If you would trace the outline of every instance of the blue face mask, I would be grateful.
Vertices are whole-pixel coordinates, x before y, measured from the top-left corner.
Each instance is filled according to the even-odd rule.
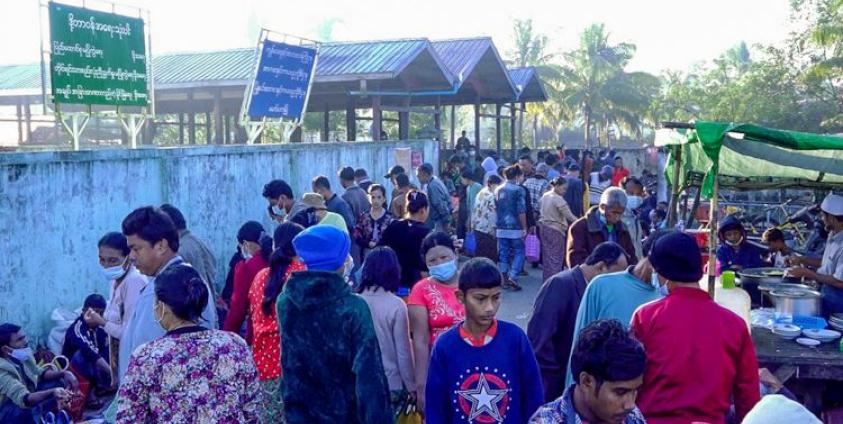
[[[433,266],[429,268],[429,275],[438,281],[442,282],[446,282],[450,280],[456,273],[457,269],[457,265],[456,260],[452,260],[438,265]]]

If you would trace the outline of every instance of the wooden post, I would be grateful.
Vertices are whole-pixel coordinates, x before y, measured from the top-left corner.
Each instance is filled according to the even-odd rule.
[[[329,141],[330,125],[330,111],[326,104],[323,114],[323,121],[322,130],[320,136],[321,141],[325,142]]]
[[[709,255],[708,268],[708,294],[714,299],[715,290],[716,268],[716,255],[718,238],[717,235],[718,219],[717,214],[719,190],[719,178],[715,173],[715,177],[712,196],[710,203],[710,211],[709,224],[710,228],[708,254]]]
[[[24,141],[23,132],[23,116],[22,107],[20,99],[16,105],[16,112],[18,135],[18,146],[22,145]]]
[[[31,121],[31,110],[29,101],[27,101],[24,105],[25,126],[26,132],[26,136],[27,142],[31,142],[32,138]],[[57,127],[56,138],[58,135],[58,125]]]
[[[382,118],[381,111],[381,96],[372,96],[372,139],[375,141],[380,141],[381,139]]]
[[[221,90],[214,90],[213,97],[213,105],[214,135],[213,139],[216,144],[222,144],[224,139],[223,138],[223,127],[221,105]],[[207,115],[210,117],[210,114]],[[210,128],[210,125],[207,126]]]
[[[398,112],[399,120],[399,140],[408,140],[410,136],[409,125],[410,127],[409,116],[409,105],[410,107],[409,97],[402,102],[401,110]]]
[[[189,145],[196,145],[196,133],[195,110],[193,104],[193,92],[189,90],[188,95],[188,131]]]
[[[455,140],[455,127],[456,123],[455,110],[455,105],[451,105],[450,121],[450,146],[454,149],[456,149]]]
[[[205,112],[205,116],[206,140],[206,144],[211,144],[212,140],[211,131],[211,112]]]
[[[677,211],[680,188],[679,180],[681,175],[682,157],[682,145],[677,145],[673,147],[674,159],[673,182],[672,180],[673,188],[673,192],[670,200],[670,204],[668,212],[668,227],[673,228],[677,222],[678,211]]]
[[[354,104],[354,99],[348,99],[348,105],[346,111],[346,117],[347,141],[354,141],[356,138],[356,110]]]
[[[510,137],[512,154],[513,158],[517,160],[517,149],[515,131],[516,133],[516,120],[515,103],[510,103]]]
[[[526,102],[521,101],[521,107],[519,111],[519,115],[518,136],[519,144],[524,144],[523,137],[524,128],[523,130],[524,117],[526,108]],[[538,147],[534,141],[533,149],[537,149]]]
[[[501,158],[502,149],[501,142],[502,135],[501,126],[501,114],[502,106],[499,102],[495,105],[496,109],[495,121],[496,127],[496,149],[498,158]]]
[[[441,141],[441,107],[439,98],[437,98],[437,103],[434,108],[434,128],[436,131],[437,136],[437,140]]]
[[[230,120],[231,116],[229,115],[223,115],[224,133],[223,141],[226,145],[230,143]]]
[[[480,138],[480,104],[475,102],[474,109],[474,115],[475,137],[475,141],[476,151],[479,156],[480,154],[481,147]]]
[[[179,129],[179,143],[180,145],[184,145],[184,113],[180,112],[178,114],[179,125],[178,123]]]

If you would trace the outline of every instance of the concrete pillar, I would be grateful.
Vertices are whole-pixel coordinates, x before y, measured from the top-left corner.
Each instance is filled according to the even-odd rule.
[[[206,140],[206,144],[210,145],[212,143],[211,124],[211,112],[205,112],[205,116]]]
[[[496,135],[496,149],[499,159],[501,156],[502,150],[501,141],[502,137],[501,122],[501,114],[502,106],[499,102],[495,107],[496,115],[495,113]]]
[[[399,140],[405,140],[409,139],[409,111],[399,111],[398,116],[399,114]]]
[[[223,135],[223,127],[221,105],[221,90],[215,90],[213,94],[213,112],[214,130],[214,134],[213,139],[216,144],[222,144],[224,140]]]
[[[380,141],[381,139],[382,118],[381,101],[381,96],[372,96],[372,139],[375,141]]]
[[[346,111],[346,121],[347,137],[347,141],[356,141],[356,111],[353,99],[349,99],[348,105]]]
[[[24,105],[25,126],[26,132],[26,140],[30,143],[32,139],[31,120],[31,109],[29,100],[25,100],[26,102]]]
[[[475,138],[475,144],[476,150],[479,154],[481,149],[480,136],[480,104],[475,102],[474,109],[474,116]]]
[[[526,103],[521,101],[521,107],[519,111],[519,115],[518,136],[519,144],[524,144],[523,139],[523,134],[524,130],[523,128],[524,118],[526,107]],[[538,148],[537,147],[534,142],[534,148]]]
[[[178,123],[179,129],[179,143],[180,145],[184,145],[184,113],[180,112],[178,114],[179,125]]]
[[[323,112],[323,122],[322,129],[320,133],[320,137],[321,141],[325,142],[329,141],[330,127],[330,112],[327,106],[326,106]]]
[[[437,104],[434,109],[434,128],[437,134],[437,140],[441,141],[441,107],[438,103],[438,98],[437,100]]]
[[[450,145],[453,149],[454,148],[456,147],[455,142],[455,126],[456,122],[455,111],[455,105],[451,105],[451,111],[450,115],[451,119],[450,126]]]
[[[195,115],[195,111],[193,107],[193,92],[189,90],[188,95],[187,103],[188,109],[188,136],[190,145],[196,145],[196,130]]]
[[[22,145],[24,143],[23,128],[23,115],[22,106],[20,100],[16,105],[16,118],[18,134],[18,145]]]
[[[515,103],[510,103],[510,136],[511,146],[513,158],[516,158],[517,151],[516,138],[515,134],[516,132],[516,120]]]

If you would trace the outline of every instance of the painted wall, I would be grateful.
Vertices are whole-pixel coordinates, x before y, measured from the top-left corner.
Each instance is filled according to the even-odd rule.
[[[267,202],[261,196],[264,184],[277,177],[289,182],[297,196],[310,189],[310,180],[319,173],[328,176],[335,192],[342,193],[336,173],[341,166],[364,167],[374,182],[385,183],[383,176],[394,163],[394,147],[409,147],[423,152],[424,162],[438,163],[438,143],[434,141],[409,141],[405,142],[374,142],[184,147],[177,148],[0,154],[0,322],[13,322],[23,326],[33,339],[45,336],[51,327],[50,312],[60,306],[73,310],[80,306],[86,296],[92,293],[108,294],[107,283],[101,275],[97,257],[97,241],[108,231],[119,231],[122,220],[133,209],[146,205],[174,204],[184,213],[190,230],[208,243],[217,258],[219,278],[225,279],[228,260],[236,248],[236,233],[242,223],[249,220],[261,221],[270,233],[274,227],[266,214]]]

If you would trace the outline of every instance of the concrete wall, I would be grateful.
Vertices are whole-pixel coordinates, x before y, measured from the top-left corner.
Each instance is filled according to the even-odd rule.
[[[311,178],[322,173],[330,178],[335,192],[342,193],[336,174],[341,166],[364,167],[374,182],[385,183],[383,176],[394,163],[393,147],[408,147],[422,151],[424,162],[438,163],[438,143],[434,141],[410,141],[194,147],[127,150],[107,150],[0,154],[0,322],[13,322],[24,326],[34,339],[45,335],[51,326],[50,313],[55,307],[78,308],[88,294],[99,293],[107,296],[108,288],[100,272],[97,256],[97,240],[108,231],[119,231],[122,220],[132,210],[140,206],[172,203],[181,209],[191,230],[210,245],[218,261],[218,273],[222,279],[227,271],[227,262],[236,247],[236,232],[246,220],[259,220],[271,232],[274,227],[266,213],[267,203],[261,196],[263,185],[273,178],[283,178],[291,184],[297,197],[309,190]]]

